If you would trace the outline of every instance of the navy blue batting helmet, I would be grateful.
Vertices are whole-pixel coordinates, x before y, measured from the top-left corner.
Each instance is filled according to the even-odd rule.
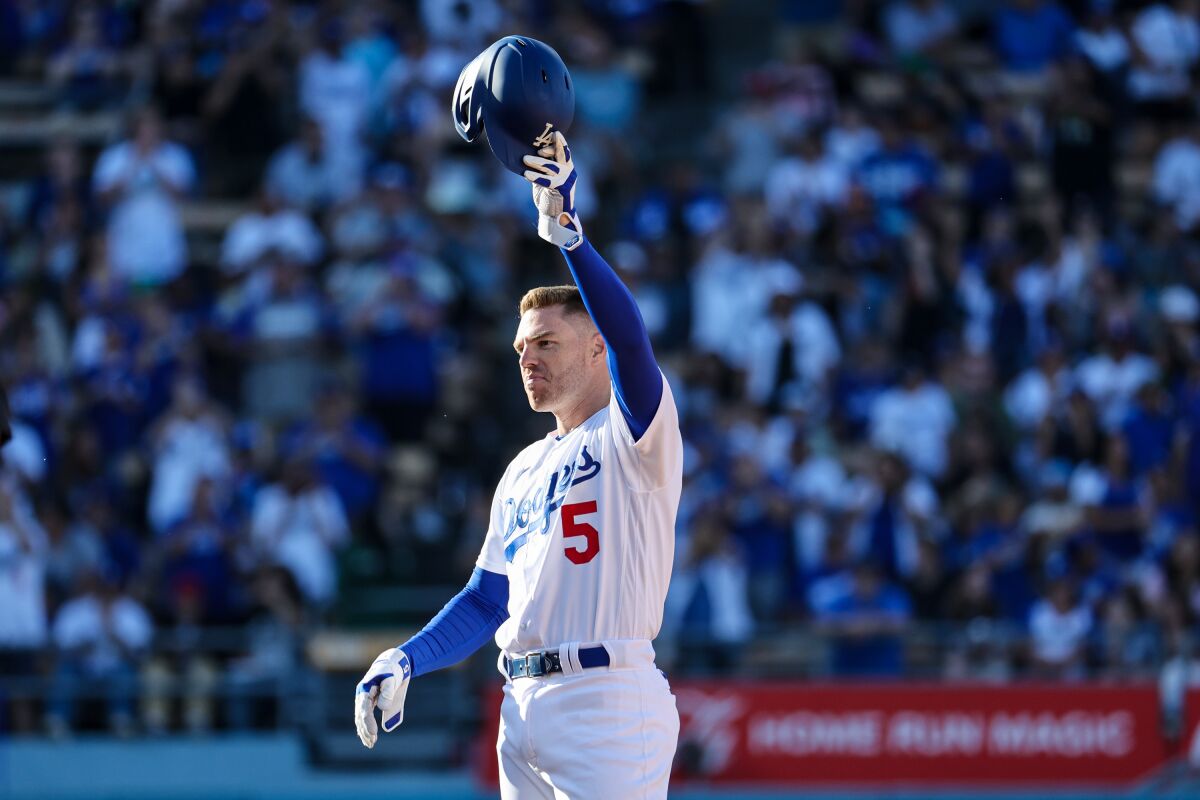
[[[484,131],[493,154],[511,171],[520,175],[524,171],[523,157],[553,142],[553,131],[566,131],[572,122],[574,113],[574,87],[566,67],[557,53],[546,44],[525,36],[507,36],[492,44],[461,71],[455,90],[452,109],[456,129],[466,141],[475,141]]]

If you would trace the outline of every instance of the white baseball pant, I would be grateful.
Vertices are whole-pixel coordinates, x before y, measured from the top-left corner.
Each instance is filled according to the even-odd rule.
[[[602,643],[610,654],[610,666],[585,669],[577,668],[578,642],[560,647],[563,672],[541,677],[523,677],[505,683],[497,745],[502,800],[577,800],[621,798],[631,800],[665,799],[680,726],[674,697],[665,676],[655,667],[653,647],[648,640],[616,640]]]

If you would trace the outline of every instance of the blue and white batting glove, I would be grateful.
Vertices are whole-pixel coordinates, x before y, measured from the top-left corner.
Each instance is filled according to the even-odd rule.
[[[411,666],[408,657],[398,648],[391,648],[378,656],[357,686],[355,701],[355,722],[358,735],[365,747],[372,748],[378,738],[378,729],[374,713],[376,706],[381,711],[383,731],[391,733],[403,720],[403,707],[407,690],[411,677]]]
[[[562,133],[555,131],[555,144],[539,150],[537,155],[526,155],[523,160],[528,169],[522,174],[532,185],[533,199],[539,213],[538,232],[541,238],[567,250],[572,250],[582,242],[583,236],[582,226],[575,209],[575,188],[577,177],[571,157],[571,152]]]

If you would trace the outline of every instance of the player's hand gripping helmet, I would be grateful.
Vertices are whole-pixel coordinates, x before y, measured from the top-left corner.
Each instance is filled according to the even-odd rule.
[[[490,149],[507,169],[520,175],[527,169],[522,160],[524,156],[552,144],[554,131],[567,131],[573,119],[575,102],[573,84],[564,63],[552,47],[526,36],[507,36],[492,44],[462,69],[455,90],[452,109],[456,129],[465,140],[473,143],[485,130]]]

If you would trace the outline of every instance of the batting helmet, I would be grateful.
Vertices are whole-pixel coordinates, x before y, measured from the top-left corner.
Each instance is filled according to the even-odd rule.
[[[484,131],[493,154],[512,172],[522,174],[526,169],[522,158],[551,143],[553,131],[566,131],[572,122],[574,113],[574,87],[566,67],[554,49],[541,42],[525,36],[507,36],[492,44],[462,69],[455,89],[452,110],[456,129],[466,141],[475,141]]]

